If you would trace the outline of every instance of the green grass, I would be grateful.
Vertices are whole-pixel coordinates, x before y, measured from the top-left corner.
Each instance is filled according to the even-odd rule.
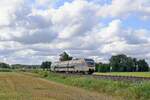
[[[0,73],[0,100],[120,100],[122,99],[114,98],[111,96],[103,94],[101,94],[93,92],[85,91],[84,89],[76,88],[68,86],[54,82],[46,80],[47,79],[40,78],[41,74],[40,75],[27,72],[4,72]],[[44,77],[46,77],[43,73]]]
[[[89,90],[86,92],[85,90],[82,94],[82,95],[86,96],[89,94],[85,94],[89,91],[94,91],[93,93],[106,94],[106,96],[109,96],[117,98],[122,98],[120,99],[108,99],[111,100],[150,100],[150,81],[135,82],[131,82],[119,81],[97,79],[85,77],[73,76],[65,76],[55,73],[50,73],[52,72],[34,70],[35,74],[27,72],[0,72],[0,100],[32,100],[32,98],[41,98],[38,100],[50,100],[49,96],[45,97],[45,95],[41,97],[40,96],[44,94],[42,93],[53,95],[53,98],[57,98],[54,93],[58,90],[62,90],[57,93],[58,94],[65,94],[60,98],[55,100],[66,100],[61,98],[67,96],[66,95],[66,92],[62,92],[64,91],[68,91],[67,94],[73,95],[76,94],[80,97],[81,94],[79,93],[78,88],[76,93],[75,91],[73,90],[77,88],[74,88],[70,90],[66,90],[70,87],[65,88],[64,85],[56,85],[55,82],[75,87],[84,88],[82,89]],[[49,80],[51,81],[46,81],[38,77],[46,78],[45,79]],[[137,73],[136,73],[136,74],[140,75]]]
[[[124,100],[150,100],[150,81],[146,82],[134,82],[136,83],[130,82],[117,81],[107,80],[99,80],[91,78],[80,77],[76,76],[63,76],[59,74],[53,73],[43,72],[39,72],[39,74],[43,77],[44,77],[49,80],[61,83],[72,86],[83,88],[91,91],[95,91],[101,93],[105,93],[109,95],[122,97],[123,99]]]
[[[93,74],[98,75],[112,75],[125,76],[130,76],[143,77],[150,77],[150,72],[114,72],[100,73],[98,72]]]
[[[14,70],[5,68],[0,68],[0,72],[12,72]]]

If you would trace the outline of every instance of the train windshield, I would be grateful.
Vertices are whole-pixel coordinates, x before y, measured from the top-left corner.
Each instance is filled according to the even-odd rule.
[[[85,59],[86,62],[89,67],[95,67],[95,65],[94,60],[90,59]]]

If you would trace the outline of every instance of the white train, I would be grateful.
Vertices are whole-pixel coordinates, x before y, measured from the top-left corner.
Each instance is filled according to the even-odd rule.
[[[68,72],[73,73],[83,73],[87,74],[85,73],[92,74],[95,70],[95,64],[94,60],[90,59],[72,59],[74,60],[66,61],[52,63],[51,67],[51,71],[56,72],[67,72],[70,73]]]

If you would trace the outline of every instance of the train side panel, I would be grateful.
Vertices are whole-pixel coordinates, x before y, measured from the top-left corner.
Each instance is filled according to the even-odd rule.
[[[76,60],[66,61],[53,63],[51,67],[51,71],[60,72],[88,72],[89,70],[93,70],[94,72],[95,68],[96,67],[89,67],[84,59],[79,59],[81,60]]]

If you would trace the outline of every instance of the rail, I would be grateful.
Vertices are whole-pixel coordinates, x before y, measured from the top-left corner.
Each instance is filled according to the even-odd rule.
[[[121,76],[117,75],[119,76],[115,75],[88,75],[78,74],[64,73],[58,73],[61,75],[68,76],[68,77],[72,76],[85,77],[99,79],[104,79],[118,81],[150,81],[150,77],[143,77],[129,76]]]

